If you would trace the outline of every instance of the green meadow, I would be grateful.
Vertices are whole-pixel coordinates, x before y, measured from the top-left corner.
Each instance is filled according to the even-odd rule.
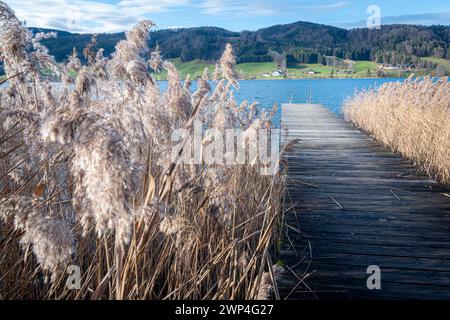
[[[288,74],[287,78],[299,79],[304,78],[308,79],[313,78],[355,78],[376,77],[378,69],[376,63],[371,61],[355,61],[353,70],[354,74],[338,74],[336,70],[347,70],[343,68],[331,67],[320,64],[300,64],[288,67]],[[274,62],[262,62],[258,63],[244,63],[236,65],[236,69],[242,78],[247,79],[281,79],[284,77],[264,77],[263,74],[270,74],[278,69]],[[183,79],[190,73],[192,80],[202,75],[203,71],[207,67],[212,74],[216,65],[200,60],[195,60],[184,63],[179,58],[175,59],[168,59],[175,65]],[[159,80],[165,80],[167,76],[167,72],[163,71],[155,77]],[[391,72],[393,76],[399,76],[399,71]],[[308,74],[308,71],[314,71],[316,74]]]
[[[445,71],[450,72],[450,60],[448,59],[439,58],[433,57],[426,57],[421,59],[427,61],[434,63],[443,67]]]

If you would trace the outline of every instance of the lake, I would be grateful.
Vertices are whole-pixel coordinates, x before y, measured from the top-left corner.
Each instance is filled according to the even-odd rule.
[[[404,81],[404,79],[310,79],[306,80],[264,80],[240,81],[240,90],[236,94],[236,99],[240,101],[246,99],[250,102],[256,101],[261,104],[261,107],[271,108],[275,101],[279,106],[283,103],[306,103],[310,91],[312,96],[312,103],[321,104],[325,106],[337,114],[340,114],[341,108],[344,101],[358,90],[373,88],[387,82]]]
[[[240,89],[235,91],[235,96],[238,104],[247,99],[250,103],[255,101],[259,103],[259,109],[267,108],[271,109],[275,101],[280,106],[284,103],[306,103],[308,96],[310,90],[312,94],[312,103],[322,104],[340,116],[343,102],[357,91],[377,87],[387,82],[403,81],[406,79],[388,78],[378,78],[376,79],[316,79],[294,80],[254,80],[240,81]],[[280,107],[279,111],[275,118],[275,122],[279,123],[281,114]],[[160,85],[163,90],[166,88],[166,82],[161,80]],[[195,80],[191,89],[195,89]]]
[[[355,91],[377,87],[386,82],[403,81],[406,79],[386,78],[378,78],[376,79],[316,79],[294,80],[254,80],[240,81],[240,89],[235,91],[235,96],[238,103],[247,100],[251,103],[255,101],[259,103],[259,109],[267,108],[271,109],[275,101],[280,107],[281,104],[290,102],[297,103],[306,103],[310,90],[312,94],[312,103],[322,104],[337,114],[341,116],[341,108],[344,101],[355,93]],[[159,81],[160,88],[164,91],[168,84],[166,81]],[[275,118],[275,124],[279,123],[281,112],[279,107],[279,111]],[[196,81],[193,81],[192,90],[195,90],[196,85]]]

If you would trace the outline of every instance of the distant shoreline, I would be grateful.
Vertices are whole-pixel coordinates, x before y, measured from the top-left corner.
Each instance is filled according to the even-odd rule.
[[[409,77],[347,77],[343,78],[335,77],[334,78],[328,77],[312,77],[310,78],[266,78],[244,79],[239,79],[239,81],[297,81],[302,80],[300,81],[313,80],[365,80],[386,79],[392,79],[403,80]],[[417,77],[432,76],[430,77],[440,78],[439,76],[425,75],[417,75]],[[167,79],[156,79],[156,81],[167,81]],[[50,81],[50,83],[61,83],[61,81]],[[9,82],[7,81],[0,86],[1,87],[5,85]],[[4,76],[0,76],[0,80],[1,82]],[[199,79],[193,79],[190,81],[196,81]]]
[[[385,79],[397,79],[399,80],[408,78],[404,77],[365,77],[343,78],[333,78],[327,77],[329,78],[323,77],[325,78],[272,78],[266,79],[268,78],[246,79],[239,79],[239,81],[295,81],[302,80],[300,81],[313,80],[364,80]],[[0,88],[4,86],[9,82],[7,81],[0,85]],[[50,83],[63,83],[60,81],[50,81]],[[167,81],[167,79],[156,79],[156,81]],[[190,81],[196,81],[199,79],[194,79]],[[0,81],[2,81],[2,79],[0,76]]]
[[[407,77],[347,77],[343,78],[335,77],[334,78],[328,77],[312,77],[310,78],[266,78],[246,79],[241,79],[238,81],[253,81],[257,80],[266,81],[270,81],[291,80],[356,80],[361,79],[361,80],[382,79],[407,79]]]

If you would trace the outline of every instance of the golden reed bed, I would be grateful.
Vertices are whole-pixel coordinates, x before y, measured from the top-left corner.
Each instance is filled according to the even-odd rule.
[[[171,154],[171,134],[179,128],[191,133],[195,120],[220,135],[227,130],[238,128],[244,132],[255,132],[260,129],[271,130],[271,112],[257,113],[256,104],[236,104],[233,93],[238,86],[232,47],[228,45],[211,81],[207,69],[194,92],[190,91],[191,80],[182,81],[172,63],[163,60],[158,48],[151,53],[146,43],[152,23],[145,20],[126,34],[126,39],[118,43],[112,58],[105,58],[94,37],[83,52],[87,64],[82,65],[75,51],[65,65],[58,65],[39,42],[53,34],[32,34],[24,28],[7,5],[0,1],[0,48],[9,85],[0,92],[0,299],[247,299],[266,298],[277,294],[274,280],[282,269],[271,260],[272,249],[281,226],[285,176],[281,173],[262,175],[259,167],[252,162],[237,165],[219,164],[213,166],[175,162]],[[158,72],[163,68],[168,71],[168,88],[163,93],[149,71]],[[62,80],[57,90],[41,76],[41,70],[50,70]],[[206,149],[210,140],[206,137],[200,144]],[[189,152],[185,142],[179,155]]]
[[[372,90],[360,92],[346,102],[343,110],[346,119],[365,131],[392,150],[411,160],[430,175],[439,181],[446,184],[450,184],[450,83],[446,77],[438,80],[427,77],[418,79],[411,78],[402,83],[386,83],[376,90]]]

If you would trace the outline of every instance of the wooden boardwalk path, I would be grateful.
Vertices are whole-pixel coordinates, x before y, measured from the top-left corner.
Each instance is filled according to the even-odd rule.
[[[286,156],[289,167],[288,204],[294,204],[294,208],[286,215],[287,226],[280,257],[287,269],[284,278],[278,283],[281,298],[296,299],[450,299],[450,192],[426,176],[419,174],[414,166],[336,116],[331,111],[320,105],[298,105],[288,104],[282,106],[282,128],[288,128],[289,135],[285,140],[301,139],[300,143]],[[381,267],[381,290],[368,290],[367,285],[367,268],[372,265]]]

